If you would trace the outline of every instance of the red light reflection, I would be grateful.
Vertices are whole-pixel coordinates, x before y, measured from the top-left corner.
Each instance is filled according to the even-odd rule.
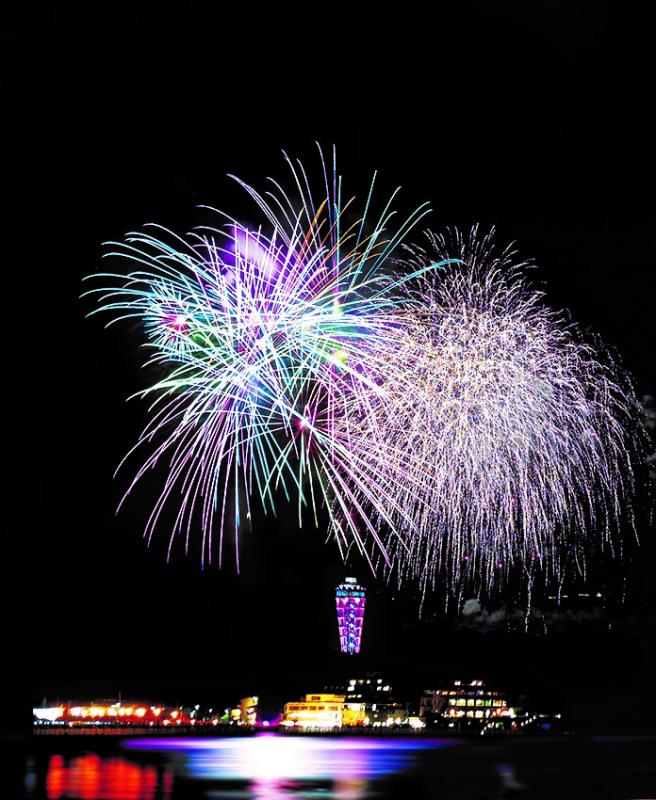
[[[73,758],[67,765],[61,755],[51,756],[46,779],[46,792],[48,800],[60,800],[60,798],[70,798],[74,800],[153,800],[157,789],[158,781],[157,771],[154,767],[137,765],[119,757],[103,758],[91,754]]]

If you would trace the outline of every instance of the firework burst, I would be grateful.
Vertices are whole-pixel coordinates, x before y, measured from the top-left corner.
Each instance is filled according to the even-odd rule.
[[[412,302],[399,311],[393,343],[395,368],[380,377],[381,391],[365,411],[357,400],[342,424],[361,427],[362,443],[377,437],[377,451],[383,456],[396,507],[405,509],[403,518],[395,518],[395,529],[402,531],[400,539],[389,542],[399,579],[411,576],[428,585],[441,575],[453,593],[466,581],[484,589],[500,584],[517,565],[530,576],[539,568],[548,575],[558,575],[562,558],[582,558],[584,541],[593,533],[608,543],[621,515],[622,502],[632,490],[631,452],[634,440],[629,432],[636,402],[629,382],[606,351],[585,340],[578,329],[544,304],[542,293],[529,288],[524,277],[527,262],[516,262],[512,250],[496,251],[492,234],[480,236],[475,228],[468,239],[453,231],[448,237],[428,233],[426,248],[410,248],[403,266],[415,271],[436,260],[457,259],[458,263],[442,273],[425,277],[411,290]]]
[[[270,234],[247,228],[218,211],[219,226],[197,229],[184,239],[155,225],[156,236],[144,231],[127,234],[124,242],[112,243],[108,255],[127,259],[136,266],[127,274],[96,275],[109,287],[91,290],[100,294],[100,310],[112,313],[113,321],[135,317],[143,323],[152,362],[160,366],[165,376],[140,394],[153,399],[150,420],[134,450],[147,451],[128,493],[147,471],[164,460],[169,474],[144,532],[149,542],[168,503],[176,509],[169,549],[180,535],[188,549],[193,529],[201,529],[203,563],[211,561],[217,548],[220,563],[226,517],[230,508],[236,535],[245,512],[250,517],[252,497],[257,497],[265,511],[274,511],[277,494],[297,499],[300,524],[305,506],[318,523],[317,508],[335,509],[333,529],[343,551],[354,543],[370,558],[362,543],[373,539],[376,551],[389,561],[385,545],[367,512],[372,506],[391,531],[405,514],[378,475],[376,463],[363,457],[334,422],[348,411],[343,397],[356,397],[364,404],[381,390],[371,376],[380,375],[388,350],[380,347],[404,298],[397,295],[395,281],[382,269],[407,231],[427,212],[422,206],[396,228],[392,228],[392,196],[378,218],[371,219],[371,189],[363,213],[347,224],[352,201],[342,202],[341,178],[324,167],[324,194],[315,202],[303,166],[289,161],[295,189],[287,195],[277,183],[265,195],[238,180],[261,210]],[[215,526],[218,530],[218,549],[213,540]]]
[[[168,554],[178,538],[188,551],[198,533],[203,564],[221,560],[227,527],[234,533],[238,564],[238,533],[254,502],[270,514],[282,497],[297,503],[299,525],[327,510],[330,530],[344,555],[355,546],[374,568],[429,586],[439,574],[453,592],[470,580],[480,587],[495,587],[515,568],[557,575],[564,552],[579,558],[585,541],[594,532],[608,543],[633,483],[631,419],[635,401],[629,382],[603,349],[588,341],[525,282],[526,262],[516,262],[512,250],[496,251],[492,236],[428,235],[425,247],[407,248],[404,260],[391,262],[404,237],[428,210],[423,206],[394,227],[393,194],[378,216],[372,216],[373,181],[360,214],[353,200],[344,201],[334,158],[329,169],[323,161],[322,189],[315,197],[302,164],[288,160],[293,188],[288,193],[274,180],[263,193],[237,179],[261,213],[262,226],[251,228],[215,209],[217,223],[181,237],[154,224],[111,244],[107,255],[130,263],[128,272],[96,275],[99,311],[111,313],[112,321],[138,319],[158,379],[140,394],[151,401],[149,421],[133,450],[142,458],[126,496],[153,466],[164,465],[168,475],[144,529],[149,542],[172,508]]]

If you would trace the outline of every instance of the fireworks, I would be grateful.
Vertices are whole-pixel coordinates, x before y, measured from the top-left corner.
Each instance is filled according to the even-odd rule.
[[[180,537],[188,551],[198,531],[203,564],[221,558],[228,522],[238,555],[238,533],[255,500],[269,513],[283,497],[298,504],[299,526],[327,511],[330,530],[344,555],[355,545],[373,566],[428,583],[440,572],[454,589],[465,579],[490,587],[515,564],[557,572],[562,543],[575,547],[593,530],[607,540],[631,481],[629,420],[633,398],[610,360],[602,357],[524,281],[524,264],[514,264],[510,251],[496,254],[490,237],[429,237],[427,248],[408,248],[401,275],[392,259],[410,229],[428,212],[423,205],[394,229],[393,194],[378,217],[371,216],[373,181],[362,212],[355,215],[353,201],[344,202],[334,160],[330,171],[324,166],[322,195],[315,199],[303,166],[289,161],[294,188],[288,195],[275,180],[264,194],[239,181],[262,213],[262,225],[254,230],[217,211],[217,227],[203,227],[182,238],[157,226],[128,235],[107,253],[131,261],[130,272],[101,274],[100,307],[116,320],[135,318],[142,323],[150,358],[160,377],[141,395],[152,399],[149,421],[133,451],[145,453],[128,492],[156,465],[165,464],[168,476],[144,530],[149,542],[168,508],[173,510],[169,550]]]
[[[342,203],[341,178],[324,170],[325,195],[316,203],[302,166],[289,163],[296,188],[290,197],[274,182],[274,191],[265,195],[242,183],[261,210],[270,235],[248,229],[218,211],[220,226],[200,229],[183,239],[156,226],[158,238],[146,232],[131,233],[107,253],[136,263],[132,272],[99,276],[110,288],[99,289],[101,310],[112,312],[114,319],[136,318],[142,321],[154,362],[165,375],[141,394],[153,399],[150,420],[135,448],[148,451],[129,491],[153,466],[165,460],[169,476],[146,525],[145,535],[150,540],[168,502],[176,508],[169,546],[181,534],[188,550],[193,530],[201,529],[203,563],[215,556],[214,532],[218,528],[218,557],[220,562],[226,518],[230,512],[236,536],[244,514],[250,516],[252,497],[257,497],[265,511],[273,511],[277,496],[296,497],[301,523],[303,507],[309,508],[317,524],[320,506],[337,515],[332,526],[342,550],[369,537],[386,558],[385,546],[364,508],[374,508],[393,530],[394,499],[376,474],[377,466],[350,446],[348,434],[336,429],[335,420],[345,414],[344,397],[366,399],[381,391],[370,376],[380,375],[387,352],[381,345],[394,321],[394,312],[405,300],[396,293],[394,279],[382,270],[397,244],[427,210],[422,206],[393,231],[391,198],[377,219],[370,221],[371,190],[363,214],[347,223],[351,202]]]
[[[466,580],[486,589],[500,583],[517,564],[530,577],[539,568],[548,575],[558,575],[563,558],[582,557],[582,545],[592,531],[608,542],[632,486],[630,425],[635,401],[629,385],[608,355],[585,341],[578,330],[544,304],[541,293],[528,288],[524,276],[526,263],[514,263],[511,250],[496,253],[492,236],[479,237],[475,228],[469,239],[428,235],[428,248],[410,250],[405,266],[416,270],[436,259],[457,258],[459,263],[444,274],[431,275],[414,288],[414,302],[398,313],[401,321],[394,344],[396,361],[404,366],[382,381],[374,411],[362,416],[363,438],[379,434],[378,450],[384,455],[394,493],[394,506],[405,509],[404,519],[395,518],[396,528],[403,530],[402,545],[389,541],[400,577],[412,576],[427,584],[439,574],[454,592]]]

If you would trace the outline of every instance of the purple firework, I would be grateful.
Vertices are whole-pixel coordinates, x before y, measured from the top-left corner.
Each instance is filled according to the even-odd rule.
[[[517,564],[531,576],[539,567],[550,576],[561,572],[563,553],[582,558],[582,545],[593,533],[608,543],[621,515],[622,502],[633,488],[631,457],[635,442],[632,435],[635,400],[630,383],[605,350],[584,339],[578,329],[544,304],[542,293],[527,286],[524,262],[516,262],[512,250],[496,251],[492,233],[481,237],[475,228],[468,239],[455,232],[445,236],[428,233],[426,247],[408,248],[403,267],[418,271],[437,260],[458,259],[445,273],[431,273],[414,283],[411,302],[397,313],[397,324],[384,345],[390,349],[385,371],[378,380],[382,390],[366,407],[356,398],[343,422],[363,458],[380,463],[378,474],[404,515],[395,515],[396,528],[403,533],[389,541],[398,578],[417,577],[426,587],[440,574],[454,592],[467,581],[488,589],[499,583]]]

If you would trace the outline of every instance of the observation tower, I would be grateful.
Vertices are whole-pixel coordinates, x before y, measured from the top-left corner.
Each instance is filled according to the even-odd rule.
[[[361,644],[366,600],[364,587],[359,586],[355,577],[347,577],[343,583],[336,587],[336,608],[341,652],[349,654],[359,654]]]

